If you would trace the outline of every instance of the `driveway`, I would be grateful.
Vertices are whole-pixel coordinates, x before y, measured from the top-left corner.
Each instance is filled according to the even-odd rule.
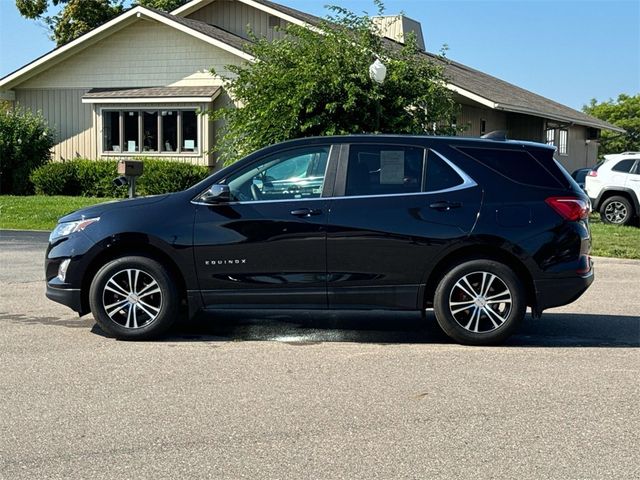
[[[431,314],[426,324],[416,314],[378,313],[219,312],[177,329],[164,341],[145,343],[121,342],[105,337],[89,316],[78,318],[70,310],[44,299],[43,264],[46,234],[0,231],[0,478],[287,478],[417,478],[521,478],[640,478],[637,456],[640,427],[639,401],[640,347],[640,262],[596,258],[597,278],[591,289],[574,304],[546,312],[540,321],[528,317],[520,333],[502,347],[483,348],[452,345],[439,331]]]

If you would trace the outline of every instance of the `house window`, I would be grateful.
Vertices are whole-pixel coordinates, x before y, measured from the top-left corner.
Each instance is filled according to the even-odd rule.
[[[558,153],[561,155],[568,155],[568,130],[564,129],[560,129],[559,132]]]
[[[175,152],[178,148],[178,127],[177,123],[178,115],[178,111],[166,110],[161,112],[162,137],[161,144],[161,151],[166,152]]]
[[[155,152],[179,154],[198,154],[200,146],[200,131],[197,111],[193,109],[159,110],[154,109],[136,110],[106,110],[101,111],[102,119],[102,153],[134,153]]]
[[[130,153],[139,152],[139,121],[138,123],[139,115],[139,111],[124,111],[124,143],[122,151]]]
[[[143,138],[142,143],[144,152],[156,152],[158,149],[158,111],[143,111]]]
[[[486,120],[482,119],[481,118],[480,127],[480,134],[483,135],[486,133]]]
[[[197,152],[198,148],[198,140],[197,115],[195,111],[182,111],[181,119],[182,133],[182,152]]]
[[[546,144],[549,145],[554,146],[555,144],[555,129],[547,129],[546,132]]]
[[[117,111],[108,111],[103,113],[103,151],[108,152],[120,152],[120,113]]]

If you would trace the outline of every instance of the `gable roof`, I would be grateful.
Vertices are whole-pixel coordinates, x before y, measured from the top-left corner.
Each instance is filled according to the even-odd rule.
[[[280,4],[265,0],[236,0],[242,3],[295,24],[302,25],[307,24],[313,26],[318,25],[322,20],[321,18]],[[173,15],[185,17],[209,4],[216,0],[193,0],[170,12]]]
[[[575,123],[586,126],[623,132],[623,129],[507,82],[459,63],[447,59],[444,63],[445,74],[449,81],[448,87],[462,96],[493,109],[509,112],[527,114],[567,123]],[[267,0],[236,0],[297,24],[317,26],[324,20],[319,17]],[[188,15],[216,0],[194,0],[171,12],[172,15]],[[433,61],[442,62],[442,58],[427,52],[423,53]]]
[[[252,61],[253,57],[245,51],[244,45],[247,41],[221,28],[197,21],[176,16],[153,9],[137,6],[72,41],[49,52],[0,79],[0,89],[10,89],[17,85],[60,62],[74,54],[103,39],[141,19],[153,20],[176,29],[247,60]]]
[[[623,132],[624,130],[605,121],[601,120],[500,79],[450,60],[445,60],[445,76],[449,79],[451,89],[477,102],[496,110],[532,115],[566,123],[575,123],[580,125]],[[434,61],[443,62],[441,58],[429,53],[424,53]]]
[[[148,8],[137,6],[69,43],[57,48],[19,69],[0,79],[0,90],[7,90],[56,64],[81,50],[138,20],[144,18],[157,21],[220,48],[249,61],[255,60],[246,50],[247,40],[221,28],[201,21],[186,18],[186,16],[217,0],[193,0],[170,13]],[[444,63],[445,73],[449,80],[448,87],[453,91],[464,97],[493,109],[537,116],[566,123],[573,123],[586,126],[623,132],[621,128],[583,113],[495,77],[447,59]],[[322,22],[322,18],[267,0],[236,0],[287,21],[312,28]],[[434,61],[443,62],[442,58],[427,52],[423,53]]]

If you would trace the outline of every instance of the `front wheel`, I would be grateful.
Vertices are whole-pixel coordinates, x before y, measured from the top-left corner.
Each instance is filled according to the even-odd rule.
[[[89,295],[90,307],[97,322],[103,330],[119,339],[132,340],[144,340],[157,337],[166,331],[176,320],[179,308],[179,293],[167,269],[156,261],[145,257],[129,256],[116,259],[103,266],[97,273],[92,282]]]
[[[516,330],[523,319],[526,309],[525,293],[521,283],[515,274],[508,266],[496,261],[485,259],[479,259],[463,263],[455,267],[446,274],[437,287],[434,298],[434,310],[438,324],[448,336],[459,343],[471,345],[492,345],[501,343]]]

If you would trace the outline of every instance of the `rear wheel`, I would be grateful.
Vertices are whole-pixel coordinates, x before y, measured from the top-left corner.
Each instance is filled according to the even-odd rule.
[[[631,203],[627,198],[620,196],[613,196],[604,201],[600,209],[601,220],[605,223],[620,225],[628,225],[632,221],[634,213]]]
[[[92,282],[89,295],[91,311],[102,329],[119,339],[136,340],[144,340],[157,337],[166,331],[176,321],[179,304],[179,293],[166,268],[156,261],[145,257],[131,256],[116,259],[103,266],[97,273]]]
[[[516,275],[508,266],[496,261],[485,259],[479,259],[462,263],[451,270],[443,277],[436,290],[434,300],[434,311],[439,325],[448,336],[459,343],[473,345],[491,345],[501,343],[517,329],[523,318],[526,310],[526,303],[524,290]]]

